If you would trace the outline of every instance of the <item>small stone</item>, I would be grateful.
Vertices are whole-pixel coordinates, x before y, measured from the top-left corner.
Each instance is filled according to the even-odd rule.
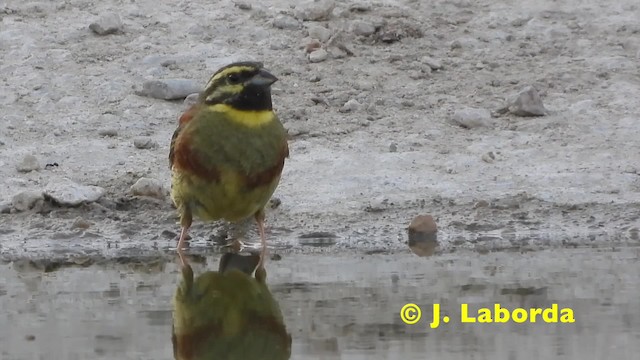
[[[139,149],[153,149],[158,147],[158,143],[152,139],[148,137],[142,137],[134,139],[134,146]]]
[[[306,233],[299,236],[299,241],[300,245],[307,246],[318,247],[331,246],[336,244],[337,240],[337,235],[333,233],[327,232],[318,231],[316,232]]]
[[[119,15],[114,13],[110,13],[101,17],[96,21],[90,24],[88,28],[98,35],[107,35],[122,32],[123,28],[123,24],[121,19]]]
[[[138,196],[144,196],[158,198],[164,198],[164,190],[162,184],[159,180],[151,178],[141,177],[136,183],[132,185],[130,189],[132,194]]]
[[[313,63],[316,63],[324,61],[328,58],[328,52],[321,48],[314,51],[309,54],[309,61]]]
[[[389,209],[389,208],[394,204],[390,202],[388,198],[384,197],[378,197],[376,198],[371,200],[368,205],[364,208],[364,211],[367,212],[376,213],[385,211]]]
[[[433,70],[439,70],[443,68],[443,66],[441,61],[428,56],[424,56],[423,58],[422,56],[421,62],[427,65]]]
[[[393,153],[397,152],[398,148],[396,143],[391,143],[389,147],[389,151]]]
[[[482,155],[482,160],[487,163],[492,163],[494,162],[496,158],[494,153],[493,152],[489,152]]]
[[[309,24],[307,27],[309,37],[313,39],[316,39],[320,41],[320,42],[324,42],[328,41],[332,34],[330,30],[325,27],[315,24]]]
[[[188,95],[185,99],[183,103],[186,107],[190,107],[195,104],[196,104],[200,95],[200,93],[195,93]]]
[[[18,172],[27,173],[33,171],[39,170],[41,168],[40,164],[38,160],[34,155],[28,154],[29,155],[25,155],[23,159],[16,166],[16,168]]]
[[[183,99],[187,96],[194,93],[198,92],[202,89],[199,84],[193,80],[187,79],[167,79],[163,80],[148,80],[143,83],[143,89],[137,93],[140,95],[158,99],[169,100]]]
[[[20,211],[26,211],[34,208],[39,201],[44,201],[44,196],[42,191],[27,190],[19,193],[13,196],[12,201],[12,205],[15,210]]]
[[[487,109],[471,108],[468,107],[455,111],[453,117],[449,119],[450,123],[469,129],[481,127],[485,127],[490,125],[491,113]]]
[[[354,21],[351,26],[351,30],[355,35],[362,36],[369,36],[375,33],[376,29],[376,27],[372,24],[367,22],[361,21]]]
[[[314,39],[308,39],[310,40],[306,43],[305,48],[306,53],[311,53],[321,48],[322,45],[318,40]]]
[[[303,3],[299,4],[295,6],[295,14],[298,19],[305,21],[318,21],[327,20],[330,16],[335,7],[335,2],[332,0],[317,0],[313,1],[307,1]]]
[[[284,15],[280,15],[275,18],[273,22],[273,26],[280,29],[296,30],[301,27],[301,25],[298,20],[290,16]]]
[[[10,202],[6,202],[1,204],[0,205],[0,214],[9,214],[11,211],[12,205]]]
[[[349,6],[349,10],[353,12],[367,12],[372,10],[372,4],[367,2],[357,2],[359,3],[354,3]]]
[[[101,136],[110,137],[114,137],[118,135],[118,133],[117,129],[113,128],[106,128],[98,130],[98,134]]]
[[[235,7],[236,7],[242,10],[251,10],[252,8],[252,7],[251,3],[244,1],[240,0],[236,0],[234,3]]]
[[[78,229],[83,229],[83,230],[87,229],[93,225],[92,223],[81,217],[77,217],[74,221],[71,226],[71,230]]]
[[[161,232],[161,236],[169,240],[177,239],[178,238],[178,234],[172,231],[168,230],[164,230]]]
[[[309,81],[312,82],[319,82],[321,79],[322,78],[318,75],[316,74],[309,76]]]
[[[518,94],[509,106],[509,111],[516,116],[528,117],[533,116],[543,116],[547,114],[547,111],[543,104],[541,99],[536,89],[531,86],[528,86]]]
[[[438,245],[437,236],[437,226],[432,216],[430,215],[419,215],[413,219],[408,228],[408,237],[409,239],[408,244],[412,252],[421,257],[433,255]]]
[[[474,204],[474,208],[485,208],[489,206],[489,202],[485,200],[480,200]]]
[[[338,110],[343,113],[358,111],[360,104],[356,99],[352,99],[348,101]]]
[[[105,191],[103,188],[96,186],[91,186],[78,184],[71,180],[66,178],[59,181],[50,182],[46,187],[44,191],[44,195],[50,198],[60,205],[67,206],[76,206],[85,203],[89,203],[97,201],[104,195]]]

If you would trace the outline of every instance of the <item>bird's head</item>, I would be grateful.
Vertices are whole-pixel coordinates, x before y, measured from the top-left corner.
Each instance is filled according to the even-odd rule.
[[[238,110],[251,110],[255,111],[266,110],[272,110],[271,91],[270,86],[278,80],[276,77],[263,68],[263,64],[259,62],[236,62],[223,67],[216,72],[210,79],[206,86],[204,91],[201,96],[201,100],[207,105],[224,104]]]

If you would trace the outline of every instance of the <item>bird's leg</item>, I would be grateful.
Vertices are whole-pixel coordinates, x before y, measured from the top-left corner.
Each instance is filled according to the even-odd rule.
[[[181,217],[181,226],[182,226],[180,235],[177,246],[177,252],[181,262],[183,268],[184,267],[188,266],[188,262],[184,256],[183,249],[184,244],[188,235],[189,229],[192,223],[192,216],[190,210],[185,210],[185,213]]]
[[[265,259],[267,255],[267,248],[265,230],[264,223],[265,217],[264,210],[262,209],[255,214],[255,220],[256,220],[261,241],[261,246],[262,246],[260,254],[260,259],[256,268],[258,270],[264,271],[264,265]]]

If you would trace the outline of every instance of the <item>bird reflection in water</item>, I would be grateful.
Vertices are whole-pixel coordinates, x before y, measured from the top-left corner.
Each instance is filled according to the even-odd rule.
[[[194,278],[194,274],[190,265],[186,263],[182,268],[181,278],[173,300],[173,315],[172,338],[174,356],[175,360],[203,360],[207,359],[228,360],[250,360],[254,359],[267,360],[282,360],[291,358],[291,336],[287,331],[279,305],[272,295],[266,283],[266,272],[263,267],[256,269],[259,261],[259,255],[248,256],[231,253],[226,253],[221,258],[218,271],[207,271]]]

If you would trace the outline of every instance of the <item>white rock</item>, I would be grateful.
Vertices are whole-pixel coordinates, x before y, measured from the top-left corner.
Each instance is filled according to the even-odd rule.
[[[309,58],[310,62],[315,63],[321,62],[326,60],[328,57],[328,52],[321,48],[314,51],[309,54]]]
[[[189,79],[167,79],[163,80],[151,80],[143,82],[143,89],[138,94],[158,99],[169,100],[183,99],[189,95],[201,91],[201,86],[196,81]]]
[[[356,100],[355,99],[351,99],[344,104],[339,111],[344,113],[349,112],[357,111],[360,107],[360,103]]]
[[[509,105],[509,110],[513,115],[526,117],[529,116],[542,116],[547,114],[547,111],[543,104],[541,99],[536,89],[531,86],[528,86],[521,91]]]
[[[19,162],[16,166],[17,171],[25,173],[33,171],[39,170],[41,167],[38,160],[34,155],[28,154]]]
[[[110,13],[112,14],[107,14],[101,17],[96,21],[90,24],[88,28],[98,35],[105,35],[114,34],[122,31],[123,27],[122,21],[119,15],[114,13]]]
[[[152,139],[148,137],[140,137],[134,139],[134,146],[139,149],[153,149],[158,147],[158,143]]]
[[[322,42],[326,42],[331,36],[331,31],[325,27],[315,24],[309,24],[307,27],[309,37],[313,39],[316,39]]]
[[[145,196],[158,198],[162,198],[164,195],[164,189],[161,182],[157,179],[142,177],[136,183],[132,185],[130,189],[132,194],[138,196]]]
[[[471,129],[472,128],[485,127],[490,125],[491,115],[490,111],[483,109],[467,107],[455,111],[454,115],[449,121],[454,124],[462,127]]]
[[[295,30],[300,28],[301,24],[294,18],[290,16],[284,15],[280,15],[275,18],[273,22],[273,26],[280,29],[284,29]]]
[[[307,1],[303,3],[299,4],[295,6],[295,14],[298,19],[305,21],[316,21],[327,20],[330,16],[335,7],[335,2],[332,0],[317,0],[313,1]]]
[[[370,23],[357,20],[359,21],[354,21],[351,26],[351,31],[355,34],[361,36],[367,36],[371,35],[375,33],[376,29],[374,25]]]
[[[87,202],[94,202],[101,198],[105,191],[103,188],[96,186],[90,186],[78,184],[67,178],[61,180],[50,182],[46,187],[43,193],[61,205],[70,206],[75,206]]]
[[[428,56],[424,56],[421,60],[424,64],[428,65],[432,70],[438,70],[443,68],[442,62],[441,61]]]
[[[185,99],[183,103],[186,107],[189,107],[193,105],[197,102],[198,98],[201,95],[198,93],[194,93],[189,95],[185,98]]]
[[[13,196],[12,201],[12,207],[18,211],[26,211],[31,209],[35,206],[38,201],[43,201],[44,197],[42,191],[28,190],[29,191],[24,191],[17,194]]]

